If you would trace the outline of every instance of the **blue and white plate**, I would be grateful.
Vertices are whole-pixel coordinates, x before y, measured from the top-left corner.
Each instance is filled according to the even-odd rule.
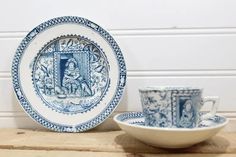
[[[55,131],[66,132],[81,132],[93,128],[104,121],[114,110],[120,101],[126,82],[126,71],[125,62],[120,48],[110,34],[98,25],[84,18],[69,16],[52,19],[41,24],[32,30],[21,42],[16,52],[12,65],[12,74],[14,89],[17,97],[24,110],[36,121],[45,127]]]
[[[208,139],[215,135],[218,132],[228,123],[228,120],[224,117],[217,115],[215,117],[205,120],[201,121],[198,127],[194,128],[165,128],[159,127],[145,126],[144,119],[142,112],[126,112],[128,113],[123,113],[119,114],[114,117],[114,121],[120,126],[120,128],[132,136],[147,144],[154,146],[166,148],[183,148],[188,147]]]

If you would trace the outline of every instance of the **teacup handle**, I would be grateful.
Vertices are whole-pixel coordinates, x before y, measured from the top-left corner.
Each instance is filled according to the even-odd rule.
[[[203,98],[202,99],[202,106],[207,102],[212,102],[212,106],[210,112],[206,113],[207,114],[202,115],[201,120],[210,119],[208,118],[214,117],[218,108],[219,104],[219,97],[217,96],[207,96]]]

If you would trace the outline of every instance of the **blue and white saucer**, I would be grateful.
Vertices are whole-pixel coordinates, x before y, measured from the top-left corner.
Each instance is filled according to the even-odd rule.
[[[159,127],[145,126],[144,119],[142,112],[126,112],[128,113],[123,113],[119,114],[114,117],[114,121],[120,126],[120,128],[132,136],[147,144],[154,146],[166,148],[183,148],[188,147],[208,139],[215,135],[218,132],[228,123],[228,121],[225,117],[217,115],[212,118],[210,118],[206,120],[201,121],[198,127],[194,128],[163,128]]]
[[[124,59],[121,50],[115,41],[108,32],[96,24],[86,19],[72,16],[66,16],[52,19],[41,24],[32,30],[21,42],[16,52],[12,65],[12,74],[14,90],[19,101],[24,110],[36,121],[45,127],[55,131],[66,132],[81,132],[93,128],[104,121],[114,110],[118,104],[123,93],[126,80],[126,68]]]

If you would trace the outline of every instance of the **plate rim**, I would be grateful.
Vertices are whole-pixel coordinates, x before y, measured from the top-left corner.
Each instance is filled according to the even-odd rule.
[[[14,93],[15,94],[20,105],[23,109],[29,116],[32,119],[46,128],[52,130],[59,132],[81,132],[86,131],[95,127],[100,124],[108,118],[113,112],[116,108],[120,102],[123,96],[125,88],[126,82],[126,76],[127,76],[125,60],[120,48],[112,36],[105,30],[100,26],[93,22],[85,18],[80,17],[76,16],[60,16],[62,17],[57,17],[46,21],[33,28],[21,41],[16,51],[12,60],[12,66],[11,70]],[[21,85],[19,77],[19,63],[20,63],[25,50],[32,40],[36,38],[38,34],[47,29],[60,24],[71,24],[71,23],[85,26],[87,28],[91,29],[99,34],[108,44],[112,49],[117,62],[118,62],[118,80],[116,84],[116,88],[113,94],[113,96],[103,109],[93,118],[83,123],[79,123],[74,126],[69,125],[59,124],[55,122],[52,122],[45,117],[41,116],[32,106],[30,102],[27,100],[27,96],[25,96],[23,91]]]
[[[229,120],[229,119],[224,116],[218,115],[216,116],[218,116],[225,119],[225,122],[222,123],[217,125],[208,127],[194,128],[165,128],[157,127],[145,126],[133,124],[130,124],[126,122],[120,121],[118,118],[118,116],[126,114],[131,114],[129,113],[138,114],[142,114],[142,112],[140,112],[136,111],[138,112],[131,111],[133,112],[128,112],[120,113],[114,116],[113,119],[117,124],[125,125],[126,126],[140,129],[144,129],[148,130],[157,131],[174,132],[188,132],[205,131],[212,130],[214,129],[221,128],[228,124]],[[140,116],[139,118],[141,118]]]

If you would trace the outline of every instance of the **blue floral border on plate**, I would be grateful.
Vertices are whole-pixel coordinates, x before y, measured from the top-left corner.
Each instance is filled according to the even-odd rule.
[[[126,68],[124,58],[120,49],[118,45],[110,34],[102,28],[96,24],[84,18],[73,16],[66,16],[62,17],[58,17],[47,21],[41,24],[28,33],[24,39],[21,42],[17,49],[13,60],[12,67],[12,78],[14,90],[19,101],[21,105],[28,114],[36,121],[45,127],[52,130],[60,132],[82,132],[90,129],[95,127],[104,121],[114,110],[118,104],[122,96],[126,82]],[[28,101],[22,90],[19,77],[19,65],[21,58],[24,53],[24,51],[30,43],[38,34],[47,29],[55,25],[62,24],[67,24],[69,23],[73,23],[85,26],[100,34],[109,44],[115,53],[119,66],[119,82],[118,82],[115,94],[109,103],[103,111],[98,115],[94,118],[84,123],[75,126],[63,125],[51,122],[34,110]]]

